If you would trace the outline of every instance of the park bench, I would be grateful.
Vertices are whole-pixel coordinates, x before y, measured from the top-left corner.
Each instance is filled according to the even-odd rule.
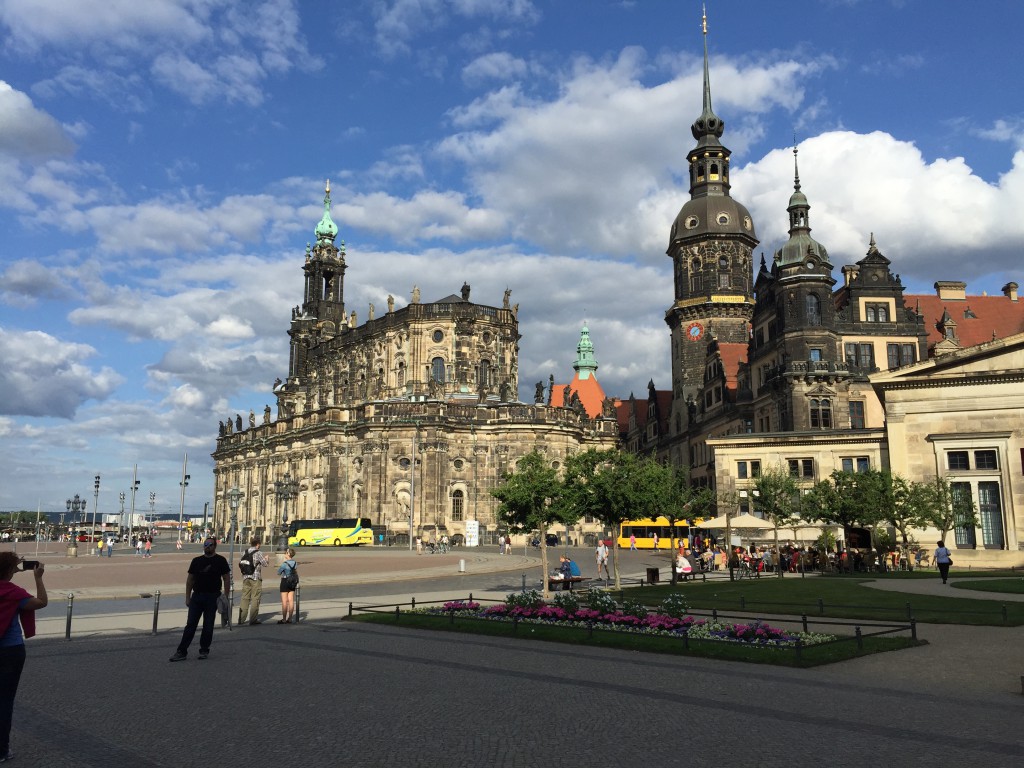
[[[572,591],[574,584],[581,584],[590,580],[589,577],[577,576],[573,576],[565,579],[558,579],[548,578],[548,587],[549,591]]]

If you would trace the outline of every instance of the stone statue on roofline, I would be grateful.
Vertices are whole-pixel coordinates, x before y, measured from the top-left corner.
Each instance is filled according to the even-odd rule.
[[[535,403],[543,403],[544,399],[544,386],[542,381],[538,381],[535,386]]]

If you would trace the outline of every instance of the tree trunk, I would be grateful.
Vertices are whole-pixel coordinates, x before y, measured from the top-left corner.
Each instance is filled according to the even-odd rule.
[[[547,544],[547,525],[543,523],[540,527],[540,543],[542,570],[542,596],[546,601],[550,596],[548,571]]]

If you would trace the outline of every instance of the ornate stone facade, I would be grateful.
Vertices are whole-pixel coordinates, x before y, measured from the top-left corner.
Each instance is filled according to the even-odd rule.
[[[278,416],[272,422],[265,408],[263,424],[220,429],[215,457],[215,530],[225,531],[230,514],[227,492],[236,487],[243,493],[238,510],[239,532],[268,541],[287,513],[288,518],[363,517],[392,534],[465,536],[467,521],[477,520],[485,542],[497,530],[497,502],[489,493],[521,456],[537,448],[557,467],[578,449],[615,446],[618,430],[613,413],[589,418],[584,409],[518,402],[518,305],[511,306],[507,290],[500,307],[470,303],[471,286],[463,284],[460,294],[421,304],[419,288],[413,289],[409,305],[397,309],[389,296],[387,312],[378,318],[372,305],[364,325],[346,311],[343,299],[345,249],[334,245],[337,229],[330,217],[330,191],[328,185],[323,218],[316,228],[317,246],[306,248],[304,302],[293,309],[289,334],[291,340],[288,378],[274,385]],[[297,484],[287,502],[278,492],[286,475]]]

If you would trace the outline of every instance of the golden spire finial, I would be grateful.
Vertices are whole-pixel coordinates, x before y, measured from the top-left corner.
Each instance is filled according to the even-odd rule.
[[[330,191],[330,182],[329,177],[326,181],[326,186],[325,190],[329,195]]]
[[[702,3],[702,31],[705,36],[707,35],[707,26],[706,9],[706,5]]]

